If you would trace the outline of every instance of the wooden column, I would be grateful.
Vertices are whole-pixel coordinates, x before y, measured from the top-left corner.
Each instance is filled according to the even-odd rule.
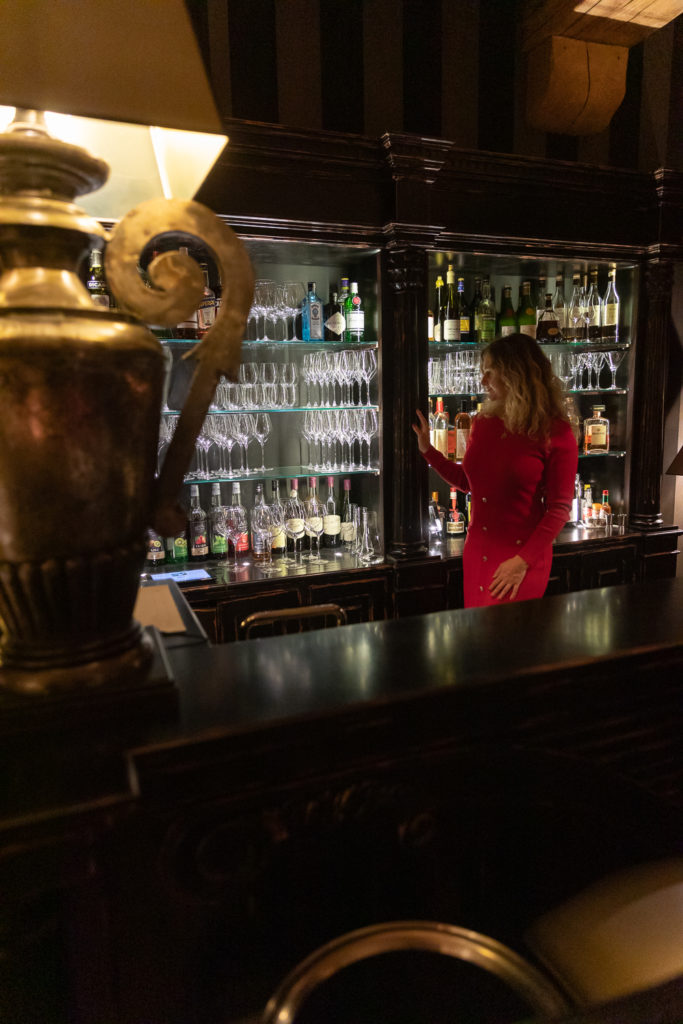
[[[394,558],[422,557],[428,551],[422,522],[426,519],[427,485],[427,467],[417,449],[416,439],[411,425],[415,418],[415,408],[427,411],[427,255],[425,249],[414,246],[395,247],[385,253],[382,277],[385,282],[385,300],[383,304],[383,381],[384,421],[387,432],[384,443],[386,475],[389,485],[385,495],[385,522],[387,526],[387,551]]]
[[[662,397],[665,391],[665,377],[667,372],[669,339],[671,328],[671,307],[673,276],[673,265],[670,259],[654,258],[645,264],[645,280],[641,292],[642,301],[639,318],[638,341],[636,348],[630,492],[630,526],[643,530],[660,528],[663,524],[661,509],[661,476],[663,469],[663,414]]]

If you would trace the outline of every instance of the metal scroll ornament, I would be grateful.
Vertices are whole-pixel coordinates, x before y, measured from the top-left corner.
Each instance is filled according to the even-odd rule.
[[[206,208],[194,203],[152,200],[128,214],[110,234],[74,204],[74,197],[97,188],[107,175],[106,165],[81,150],[50,138],[32,123],[0,139],[0,688],[24,695],[137,687],[151,681],[152,645],[133,615],[144,554],[144,533],[151,524],[163,533],[178,526],[177,497],[219,374],[235,377],[252,290],[252,271],[245,251],[233,232]],[[150,266],[151,289],[140,278],[137,259],[148,241],[171,232],[196,237],[213,253],[224,283],[224,303],[215,324],[193,352],[199,362],[161,478],[154,479],[165,363],[161,343],[143,323],[173,324],[187,317],[202,297],[202,275],[198,265],[177,253],[164,253]],[[119,305],[115,311],[94,307],[78,273],[92,246],[107,243],[105,261],[108,279]]]

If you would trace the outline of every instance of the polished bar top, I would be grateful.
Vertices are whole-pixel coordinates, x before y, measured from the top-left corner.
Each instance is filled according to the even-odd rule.
[[[355,705],[395,702],[435,693],[514,684],[515,680],[556,672],[579,673],[600,663],[655,654],[683,658],[683,578],[577,592],[493,608],[449,611],[286,636],[252,640],[208,648],[177,649],[168,653],[180,694],[180,718],[177,728],[177,741],[201,734],[204,730],[238,732],[297,717],[326,716]]]

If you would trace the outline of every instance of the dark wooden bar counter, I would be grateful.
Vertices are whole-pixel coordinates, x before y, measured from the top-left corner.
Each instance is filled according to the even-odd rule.
[[[528,955],[522,938],[530,920],[586,884],[621,866],[682,851],[683,579],[583,591],[494,609],[457,610],[212,647],[174,643],[166,652],[178,705],[157,717],[147,709],[121,733],[122,713],[87,719],[88,731],[64,762],[54,758],[45,720],[38,729],[35,711],[9,754],[6,746],[0,870],[3,934],[2,990],[10,1008],[2,1020],[178,1024],[240,1021],[259,1010],[284,974],[317,945],[355,927],[400,917],[445,920],[482,931]],[[40,807],[29,782],[65,770],[91,781],[45,789]],[[69,744],[78,733],[78,708],[65,737]],[[99,771],[106,750],[118,769]],[[34,992],[36,973],[46,982]]]

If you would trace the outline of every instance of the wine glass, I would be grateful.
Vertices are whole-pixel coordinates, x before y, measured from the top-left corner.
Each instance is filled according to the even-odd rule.
[[[238,564],[238,560],[237,549],[240,538],[247,532],[247,516],[246,511],[242,505],[230,505],[224,507],[224,521],[227,537],[233,543],[234,559],[231,568],[236,569]]]
[[[287,362],[277,365],[277,383],[281,396],[280,405],[286,408],[290,408],[296,405],[297,364],[293,362]]]
[[[296,333],[296,318],[302,307],[306,295],[306,291],[302,282],[285,282],[284,287],[284,296],[288,309],[289,314],[292,318],[292,336],[291,340],[295,342],[299,340]]]
[[[253,309],[257,318],[263,317],[263,336],[258,338],[258,322],[257,325],[257,340],[262,341],[269,341],[267,329],[267,321],[275,306],[275,292],[276,286],[274,281],[267,279],[260,279],[255,282],[254,286]]]
[[[296,564],[301,561],[301,545],[305,532],[305,517],[306,513],[303,503],[297,498],[289,498],[284,503],[284,514],[285,518],[284,522],[285,534],[294,542],[294,560],[288,558],[282,560],[292,564]]]
[[[251,433],[259,443],[261,447],[262,462],[259,472],[264,473],[266,470],[264,455],[264,448],[265,442],[270,434],[272,426],[270,416],[266,413],[259,413],[250,417],[251,421]]]
[[[609,389],[616,389],[616,378],[617,370],[625,354],[625,350],[613,350],[607,352],[606,356],[609,367],[612,374],[612,380]]]
[[[250,416],[247,414],[236,414],[229,417],[230,421],[229,429],[237,444],[239,444],[243,451],[243,456],[241,473],[247,475],[251,472],[248,466],[247,449],[249,440],[251,436],[251,427]]]
[[[255,404],[255,390],[258,380],[258,364],[254,362],[247,362],[240,365],[238,373],[238,378],[241,388],[242,404],[244,408],[252,408]]]
[[[305,503],[305,530],[308,535],[316,538],[316,555],[310,554],[306,560],[312,565],[318,565],[327,564],[327,560],[320,557],[320,539],[323,532],[323,520],[325,513],[325,505],[317,498],[310,497]]]
[[[370,381],[377,375],[377,356],[375,351],[371,349],[364,349],[359,352],[360,360],[360,374],[361,380],[366,384],[366,405],[370,405]],[[361,400],[360,404],[363,404]]]

